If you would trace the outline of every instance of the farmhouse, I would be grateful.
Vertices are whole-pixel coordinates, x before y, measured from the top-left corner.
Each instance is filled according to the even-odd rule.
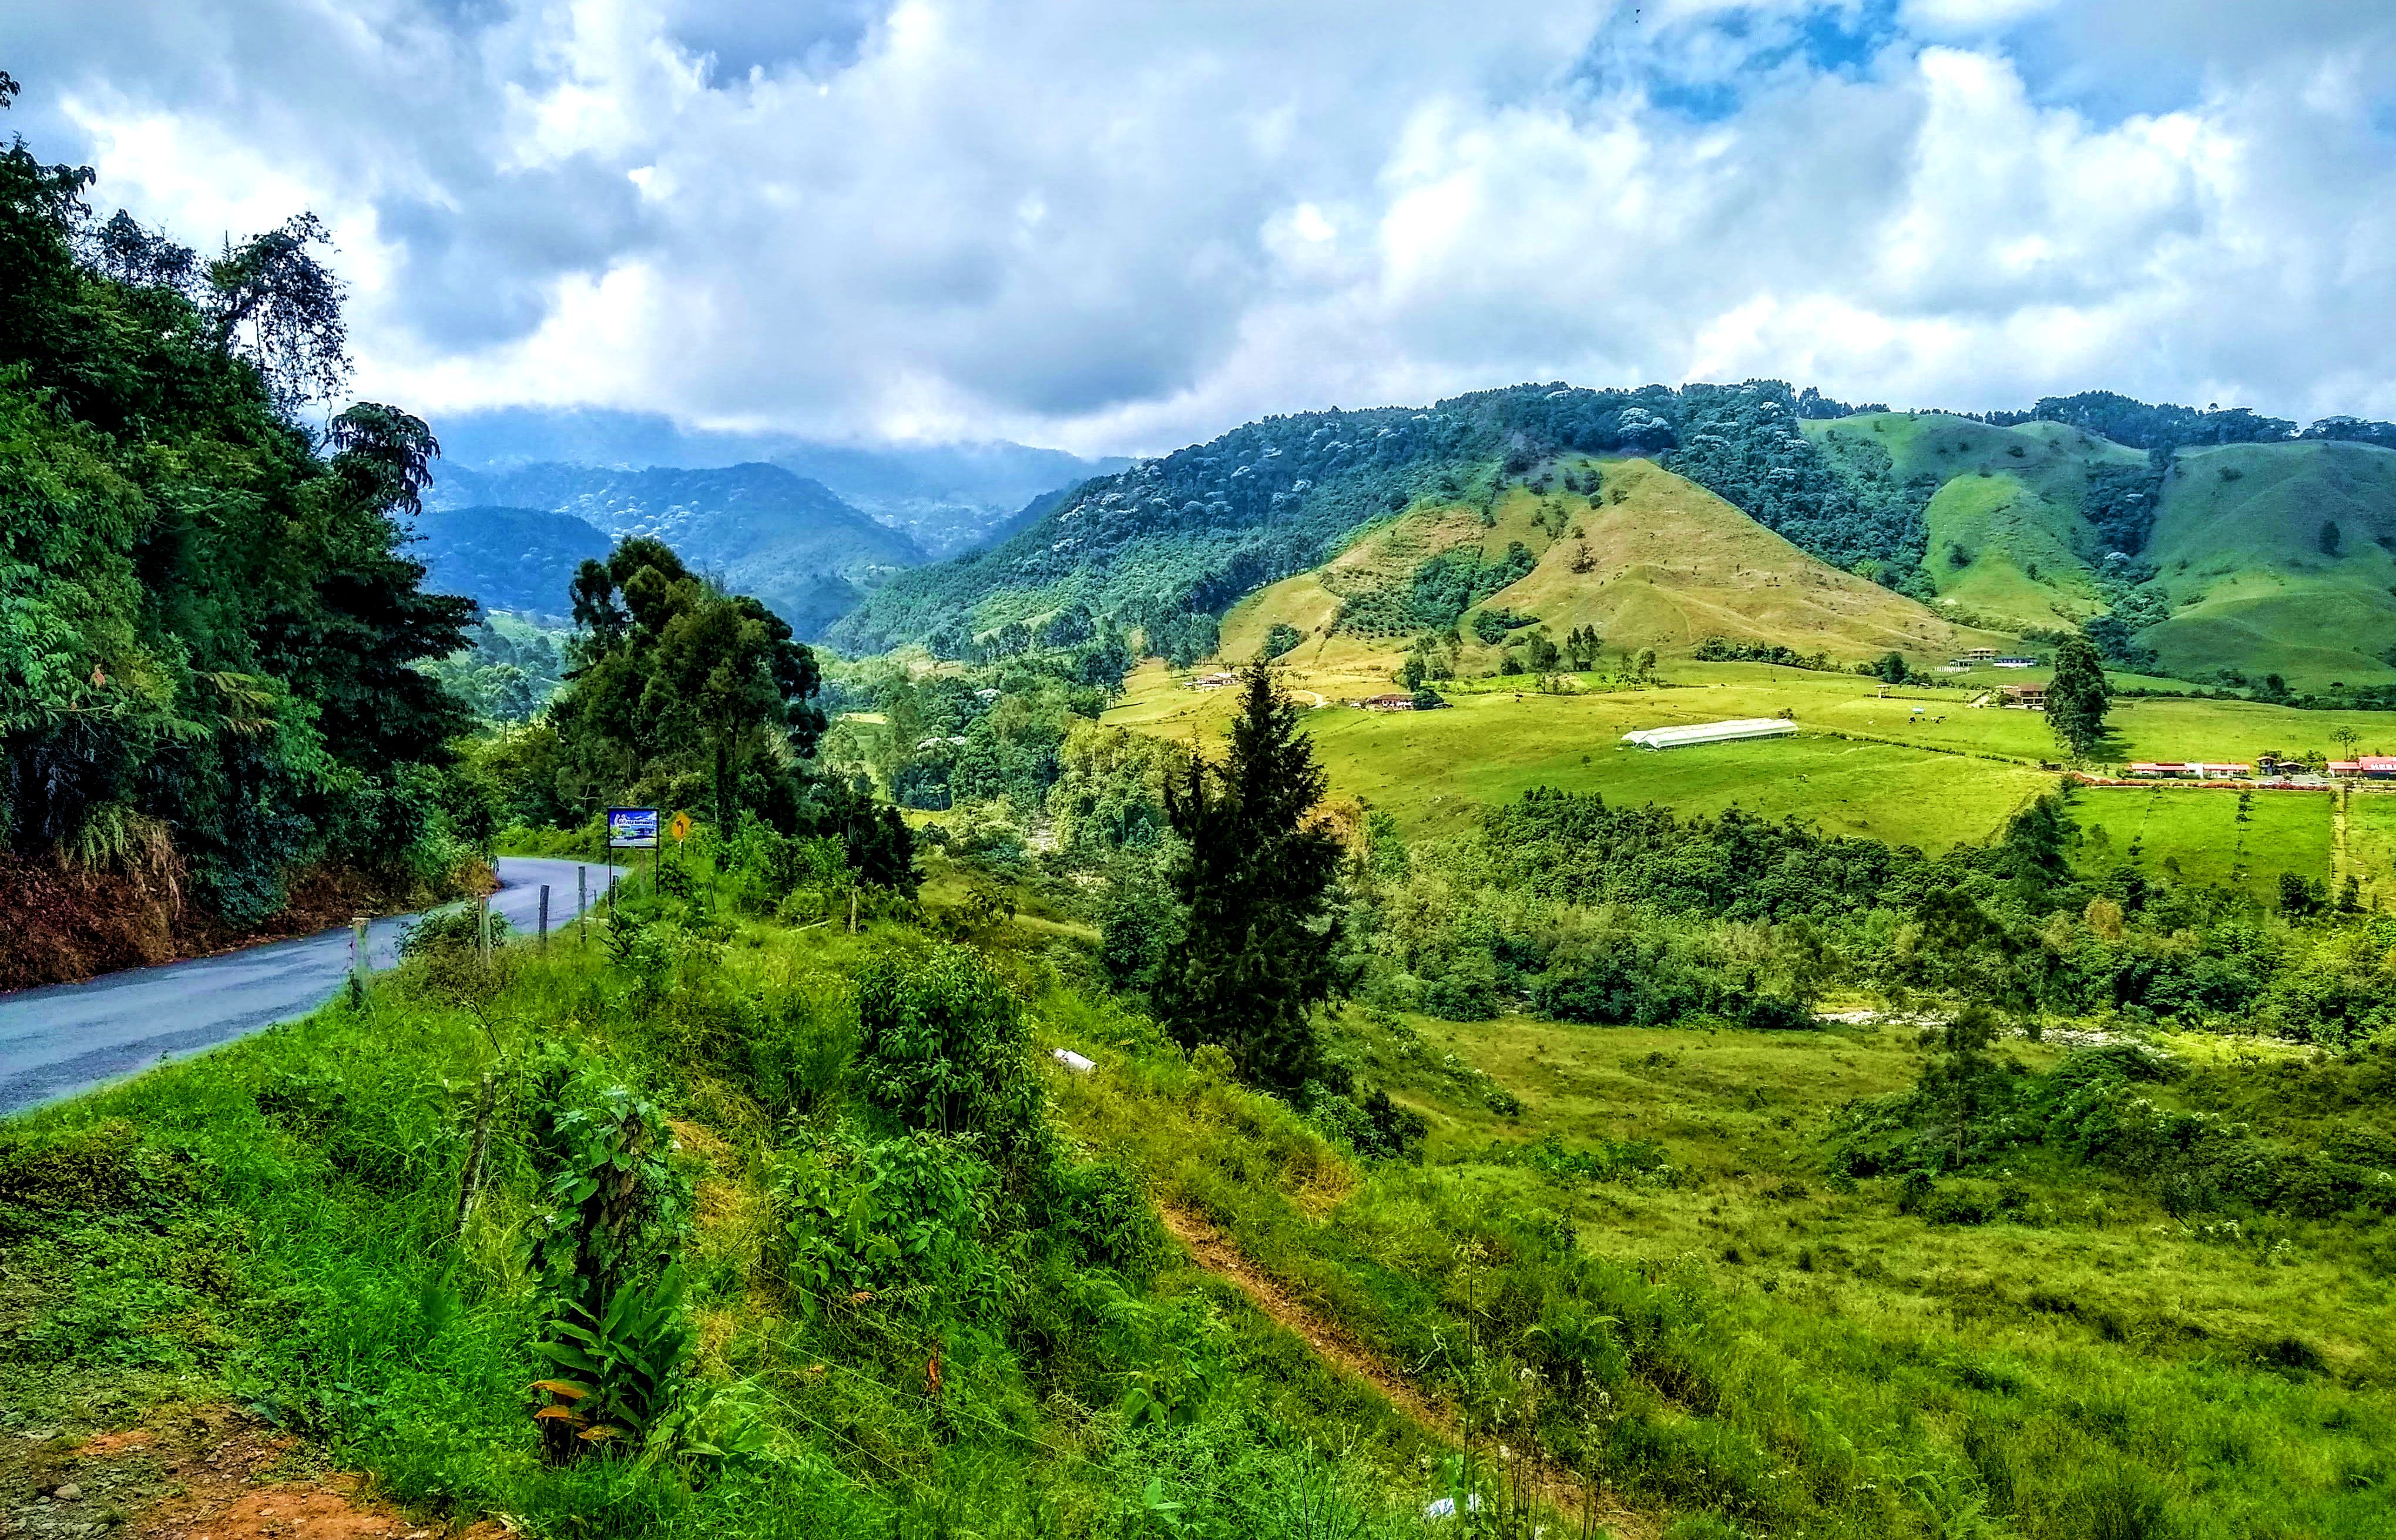
[[[2039,666],[2041,660],[2033,657],[2000,657],[1993,659],[1993,666],[2004,669],[2026,669]]]
[[[1968,649],[1957,655],[1952,661],[1963,665],[1987,664],[1994,661],[1999,655],[1995,648],[1983,646]]]
[[[1219,671],[1194,677],[1189,683],[1188,687],[1198,690],[1214,690],[1236,684],[1238,676],[1231,671]]]
[[[1788,736],[1797,733],[1795,722],[1782,719],[1738,719],[1705,724],[1637,730],[1624,735],[1621,741],[1654,750],[1705,744]]]
[[[1416,709],[1414,697],[1406,694],[1387,694],[1361,699],[1357,704],[1366,710],[1390,711],[1410,711]]]
[[[2125,768],[2128,777],[2143,778],[2241,779],[2250,776],[2252,765],[2240,763],[2174,762],[2134,762]]]
[[[2364,778],[2382,779],[2396,778],[2396,756],[2377,755],[2363,755],[2355,762],[2357,766],[2356,773]]]
[[[2003,707],[2036,710],[2044,709],[2046,698],[2046,686],[2040,684],[2003,685],[2001,703]]]

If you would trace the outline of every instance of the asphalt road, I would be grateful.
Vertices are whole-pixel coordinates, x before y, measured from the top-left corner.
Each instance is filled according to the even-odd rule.
[[[190,1055],[313,1011],[340,986],[350,967],[351,934],[346,927],[212,957],[113,973],[91,980],[0,994],[0,1117],[75,1094],[163,1061]],[[550,884],[552,930],[575,915],[576,862],[501,856],[497,863],[501,886],[491,902],[517,931],[529,934],[537,925],[539,885]],[[415,916],[376,920],[368,931],[372,965],[388,968],[396,961],[396,944]],[[588,866],[592,901],[599,899],[606,868]]]

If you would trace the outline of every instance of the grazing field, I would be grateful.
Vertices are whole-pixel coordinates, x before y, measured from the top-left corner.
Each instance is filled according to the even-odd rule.
[[[2381,907],[2396,906],[2396,791],[2358,791],[2349,795],[2347,806],[2347,853],[2350,870],[2362,884],[2364,901]]]
[[[2073,818],[2083,835],[2079,862],[2091,870],[2108,870],[2124,865],[2175,880],[2243,887],[2267,899],[2274,897],[2283,871],[2324,883],[2331,876],[2332,796],[2329,792],[2255,791],[2241,808],[2241,793],[2227,789],[2162,788],[2079,788],[2069,800]]]
[[[1370,713],[1332,704],[1311,710],[1307,722],[1338,794],[1362,797],[1418,834],[1454,829],[1481,805],[1509,800],[1537,785],[1602,792],[1611,799],[1710,814],[1731,806],[1935,850],[1988,837],[2010,813],[2053,785],[2059,750],[2041,713],[1969,706],[1978,689],[1882,686],[1868,678],[1760,665],[1671,662],[1662,670],[1670,687],[1607,688],[1595,675],[1579,676],[1582,694],[1541,696],[1529,679],[1445,684],[1453,709],[1427,713]],[[2336,751],[2332,731],[2350,726],[2364,751],[2396,740],[2396,718],[2387,713],[2309,711],[2235,701],[2163,698],[2117,702],[2111,759],[2255,760],[2261,752]],[[2295,796],[2309,814],[2288,812],[2289,793],[2257,795],[2270,829],[2320,826],[2281,855],[2250,837],[2248,854],[2216,858],[2236,843],[2232,809],[2166,818],[2149,833],[2141,852],[2153,864],[2174,856],[2190,876],[2243,866],[2266,884],[2283,868],[2327,875],[2327,798]],[[1153,664],[1134,674],[1125,698],[1106,720],[1161,737],[1216,740],[1233,708],[1235,691],[1194,692]],[[1801,727],[1799,738],[1652,752],[1619,747],[1620,735],[1635,728],[1781,714],[1787,710]],[[1289,682],[1304,702],[1333,701],[1396,687],[1360,670],[1292,669]],[[2099,818],[2122,845],[2128,840],[2110,815]]]
[[[2181,451],[2165,488],[2146,558],[2174,604],[2171,617],[2140,635],[2172,670],[2192,676],[2233,660],[2252,677],[2276,671],[2301,688],[2319,688],[2334,680],[2363,686],[2396,680],[2388,643],[2396,633],[2396,559],[2382,542],[2396,538],[2396,451],[2345,442],[2229,445]]]

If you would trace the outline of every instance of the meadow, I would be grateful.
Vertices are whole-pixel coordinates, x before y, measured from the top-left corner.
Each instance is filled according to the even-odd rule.
[[[2173,881],[2236,888],[2273,903],[2283,871],[2323,883],[2332,877],[2333,797],[2326,792],[2256,791],[2242,808],[2240,793],[2226,789],[2083,787],[2075,789],[2066,803],[2083,837],[2077,862],[2085,870],[2102,873],[2125,865]]]
[[[2176,1216],[2131,1180],[2031,1157],[2003,1174],[2012,1218],[1980,1226],[1902,1212],[1895,1181],[1824,1178],[1820,1143],[1844,1104],[1910,1086],[1923,1065],[1910,1027],[1785,1033],[1563,1027],[1524,1017],[1463,1024],[1353,1011],[1341,1029],[1349,1062],[1428,1119],[1425,1163],[1333,1175],[1273,1169],[1225,1110],[1177,1071],[1088,1042],[1100,1072],[1061,1089],[1064,1115],[1096,1147],[1138,1163],[1166,1201],[1204,1215],[1328,1321],[1391,1361],[1440,1365],[1462,1387],[1509,1328],[1551,1341],[1583,1310],[1608,1317],[1611,1340],[1639,1366],[1598,1414],[1651,1423],[1634,1438],[1591,1429],[1633,1509],[1697,1494],[1735,1521],[1707,1535],[2357,1536],[2387,1533],[2395,1420],[2386,1227]],[[2303,1059],[2266,1045],[2167,1040],[2191,1062],[2303,1079]],[[2054,1065],[2062,1049],[2017,1040],[2008,1052],[2030,1069]]]
[[[1869,678],[1757,664],[1664,661],[1660,685],[1611,686],[1601,674],[1573,676],[1580,693],[1547,696],[1529,679],[1476,679],[1443,684],[1453,709],[1427,713],[1372,713],[1327,703],[1394,687],[1359,672],[1291,670],[1289,683],[1302,701],[1324,700],[1306,717],[1336,794],[1361,797],[1413,832],[1433,834],[1461,827],[1476,808],[1543,785],[1704,814],[1733,806],[1935,851],[1990,836],[2011,814],[2057,783],[2059,750],[2041,713],[1968,704],[1986,691],[1977,685],[1886,687]],[[2335,729],[2350,727],[2365,751],[2392,734],[2388,713],[2309,711],[2247,702],[2164,697],[2118,700],[2111,715],[2111,759],[2254,760],[2264,751],[2336,753]],[[1191,692],[1158,664],[1138,670],[1106,721],[1159,737],[1216,740],[1231,710],[1233,691]],[[1621,735],[1635,728],[1779,714],[1788,711],[1801,727],[1797,738],[1653,752],[1620,746]],[[2291,798],[2317,813],[2323,833],[2299,836],[2282,865],[2326,875],[2327,796],[2271,793],[2273,828],[2304,826],[2312,816],[2281,806]],[[2191,870],[2212,865],[2216,833],[2203,818],[2169,818],[2143,847],[2150,862],[2175,856]],[[1991,681],[2019,682],[2025,675],[1989,670]]]

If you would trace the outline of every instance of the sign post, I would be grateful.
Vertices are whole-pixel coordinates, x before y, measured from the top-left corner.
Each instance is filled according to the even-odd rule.
[[[587,916],[588,903],[587,882],[587,868],[578,864],[577,870],[577,882],[578,895],[576,919],[579,945],[587,939]]]
[[[539,949],[545,952],[549,923],[550,899],[550,884],[542,883],[539,889],[538,932]]]
[[[647,848],[653,851],[653,864],[659,844],[659,814],[655,808],[610,808],[606,814],[609,850]],[[614,912],[614,872],[611,865],[609,876],[610,917]]]

